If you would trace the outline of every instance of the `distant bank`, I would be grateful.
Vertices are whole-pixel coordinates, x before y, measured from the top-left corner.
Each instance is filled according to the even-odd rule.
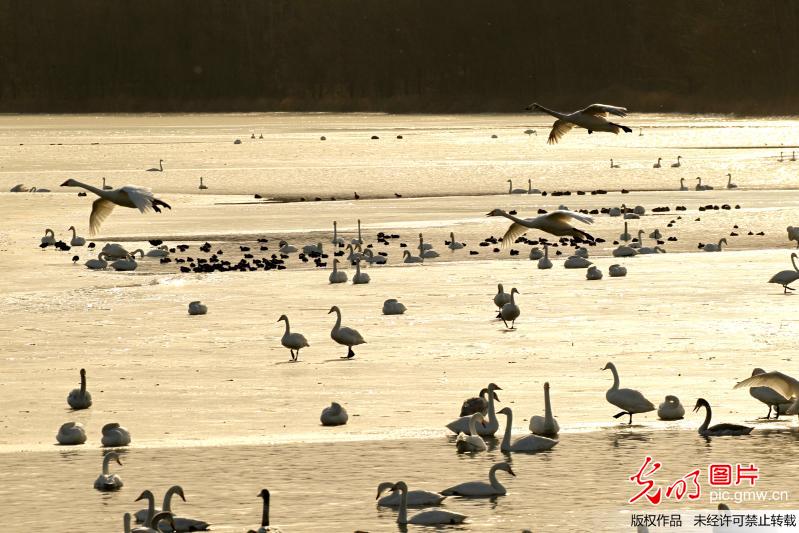
[[[567,109],[596,101],[625,105],[634,110],[766,114],[795,114],[799,108],[799,3],[773,0],[672,0],[659,2],[631,0],[513,0],[490,2],[483,0],[202,0],[39,0],[35,2],[0,0],[0,112],[293,111],[495,112],[518,111],[533,99]]]

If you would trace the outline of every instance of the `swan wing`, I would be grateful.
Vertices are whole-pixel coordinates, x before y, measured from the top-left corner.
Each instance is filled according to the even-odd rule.
[[[781,394],[786,398],[796,397],[799,398],[799,381],[790,376],[777,371],[772,371],[747,378],[734,386],[735,389],[744,387],[761,386],[769,387]]]
[[[351,328],[345,327],[341,327],[338,332],[349,341],[355,344],[362,344],[366,342],[358,331]]]
[[[126,194],[127,196],[140,212],[145,213],[152,209],[152,201],[154,197],[151,190],[143,187],[139,187],[131,185],[127,185],[120,188],[119,190]]]
[[[564,135],[570,131],[574,125],[570,122],[566,121],[562,119],[557,119],[553,124],[553,126],[547,141],[547,144],[557,144],[560,138]]]
[[[627,116],[627,108],[601,104],[593,104],[581,110],[581,113],[596,116],[607,116],[607,114],[612,114],[621,117]]]
[[[518,222],[514,222],[508,229],[502,238],[502,247],[505,248],[513,244],[519,236],[520,236],[530,229],[530,226],[526,226]],[[527,219],[527,221],[531,221],[531,219]]]
[[[559,222],[564,222],[568,223],[572,219],[588,224],[592,224],[594,221],[593,217],[584,214],[566,210],[557,210],[543,216],[551,220],[555,220]]]
[[[104,221],[113,211],[115,204],[112,202],[103,198],[99,198],[92,203],[92,211],[90,217],[90,235],[96,235],[99,231],[100,227]]]

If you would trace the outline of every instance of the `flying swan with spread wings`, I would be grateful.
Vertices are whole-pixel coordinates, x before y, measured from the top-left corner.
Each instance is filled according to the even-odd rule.
[[[546,108],[534,102],[525,109],[529,111],[538,110],[558,118],[554,123],[547,141],[548,144],[555,144],[568,132],[575,126],[587,129],[589,134],[595,131],[618,134],[621,130],[627,133],[633,132],[631,128],[608,121],[606,117],[612,115],[623,117],[627,116],[627,108],[601,104],[593,104],[583,109],[570,113],[563,113]]]

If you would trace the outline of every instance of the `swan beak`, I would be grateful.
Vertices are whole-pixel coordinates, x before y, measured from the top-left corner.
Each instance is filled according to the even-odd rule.
[[[116,459],[116,462],[121,466],[123,466],[123,464],[118,456]]]
[[[59,186],[63,186],[61,187],[65,186],[68,186],[69,180],[66,181]]]
[[[508,469],[508,473],[513,476],[515,477],[516,475],[510,467]]]

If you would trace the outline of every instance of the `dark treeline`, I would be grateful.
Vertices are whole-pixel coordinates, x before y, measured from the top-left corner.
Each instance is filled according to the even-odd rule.
[[[91,112],[285,110],[429,112],[515,112],[533,100],[565,109],[597,101],[626,105],[635,110],[740,113],[795,113],[799,111],[799,3],[786,0],[506,0],[69,0],[0,0],[0,112]]]

